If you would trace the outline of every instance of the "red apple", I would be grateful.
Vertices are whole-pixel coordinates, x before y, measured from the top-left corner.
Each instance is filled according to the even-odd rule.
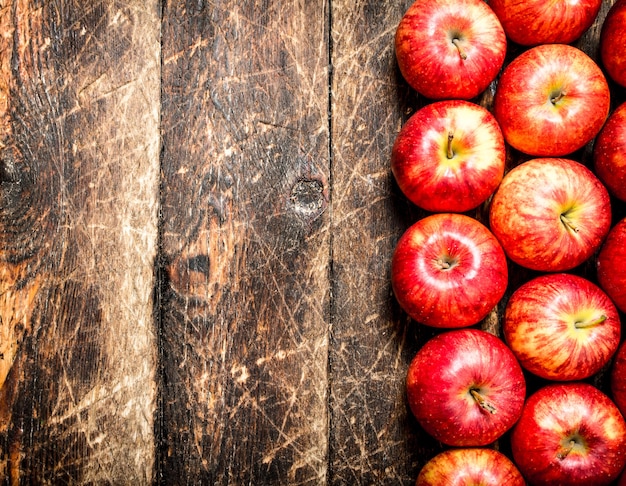
[[[564,44],[547,44],[531,48],[514,59],[504,70],[498,84],[494,99],[494,115],[500,124],[506,141],[520,151],[533,156],[562,156],[580,149],[594,138],[600,130],[608,115],[610,106],[610,93],[607,81],[598,65],[580,49]]]
[[[475,219],[465,215],[453,213],[438,213],[426,217],[413,224],[402,236],[398,242],[391,262],[391,282],[394,293],[400,305],[414,320],[433,327],[444,328],[458,328],[476,324],[492,310],[503,296],[508,282],[508,273],[506,257],[498,241],[486,227]]]
[[[557,0],[548,2],[544,0],[490,0],[489,5],[498,17],[507,35],[512,41],[525,46],[532,46],[540,44],[569,44],[580,38],[594,22],[602,4],[602,0]]]
[[[511,296],[506,306],[503,324],[503,332],[506,341],[523,368],[543,378],[560,381],[585,379],[599,372],[609,361],[616,351],[620,342],[621,326],[618,311],[608,296],[597,286],[585,278],[569,274],[559,273],[542,275],[523,284]]]
[[[408,402],[412,412],[423,429],[437,440],[451,446],[482,446],[492,443],[510,429],[519,418],[525,398],[526,386],[522,369],[509,348],[497,337],[484,331],[472,328],[447,331],[432,338],[423,345],[409,365],[406,382]]]
[[[511,460],[505,455],[497,450],[486,448],[462,448],[447,450],[438,454],[427,462],[421,470],[416,481],[416,486],[473,486],[477,485],[488,486],[525,486],[525,482],[520,472]]]
[[[623,103],[610,115],[597,137],[594,146],[593,156],[595,173],[599,178],[607,187],[612,194],[622,201],[626,201],[626,103]],[[626,46],[624,52],[626,57]]]
[[[626,219],[621,219],[610,231],[598,254],[597,263],[597,276],[599,285],[611,298],[615,304],[622,312],[626,312]]]
[[[624,416],[626,414],[626,341],[620,345],[613,362],[611,370],[610,381],[610,387],[613,400]]]
[[[497,17],[483,0],[416,0],[405,13],[397,28],[395,39],[395,52],[400,71],[410,86],[425,97],[433,99],[471,99],[481,93],[493,81],[503,65],[507,46],[506,36]]]
[[[622,86],[626,87],[626,0],[618,0],[610,9],[602,25],[599,48],[600,50],[600,57],[609,77]]]
[[[417,111],[403,127],[396,139],[392,150],[391,169],[402,192],[415,204],[428,211],[437,212],[464,212],[475,208],[486,200],[495,190],[503,177],[505,162],[505,149],[504,140],[498,124],[491,113],[479,105],[464,100],[447,100],[429,104]]]
[[[571,486],[607,485],[616,479],[626,464],[626,424],[616,405],[603,393],[592,385],[584,383],[564,383],[545,386],[530,396],[525,405],[520,419],[513,429],[511,436],[511,444],[513,459],[521,472],[530,484],[551,486],[561,484]]]
[[[587,260],[601,245],[610,228],[611,220],[610,198],[607,190],[595,175],[585,166],[572,160],[559,158],[536,158],[518,165],[505,175],[500,186],[492,198],[489,217],[491,230],[498,239],[510,259],[520,265],[530,269],[548,272],[558,272],[572,269]]]

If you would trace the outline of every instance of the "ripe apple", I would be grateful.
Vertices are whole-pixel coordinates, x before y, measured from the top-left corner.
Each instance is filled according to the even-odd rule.
[[[443,485],[458,486],[472,486],[476,485],[489,486],[525,486],[525,482],[520,472],[511,460],[505,455],[497,450],[479,447],[481,448],[468,448],[450,449],[440,453],[428,461],[420,471],[415,486],[439,486]]]
[[[623,103],[611,114],[596,138],[594,145],[593,159],[595,172],[598,177],[607,187],[614,196],[623,201],[626,201],[626,103]],[[626,58],[626,47],[624,53]]]
[[[508,271],[506,257],[498,241],[486,227],[475,219],[465,215],[454,213],[437,213],[421,219],[408,228],[397,243],[391,263],[391,283],[397,301],[410,317],[423,324],[439,328],[458,328],[476,324],[492,310],[503,296],[508,282]]]
[[[417,111],[402,128],[396,139],[392,150],[391,169],[402,192],[416,205],[428,211],[437,212],[464,212],[475,208],[486,200],[495,190],[503,177],[505,164],[505,144],[498,123],[489,111],[477,104],[462,100],[446,100],[429,104]]]
[[[543,378],[560,381],[585,379],[599,372],[616,352],[620,342],[621,328],[619,313],[611,300],[600,288],[587,279],[572,274],[558,273],[541,275],[521,285],[511,296],[506,306],[503,324],[504,338],[523,368]]]
[[[548,272],[559,272],[569,270],[583,263],[600,247],[610,228],[612,216],[608,191],[596,176],[585,166],[572,160],[561,158],[537,158],[521,163],[505,175],[500,186],[492,198],[489,217],[491,231],[497,237],[509,258],[516,263],[529,269]]]
[[[433,99],[471,99],[480,94],[493,81],[503,65],[506,53],[507,43],[506,37],[498,18],[483,0],[416,0],[405,13],[398,25],[395,37],[395,50],[399,69],[408,84],[425,97]]]
[[[597,276],[599,285],[611,298],[615,304],[622,312],[626,312],[626,219],[621,219],[610,231],[600,250],[597,260]]]
[[[619,85],[626,87],[626,0],[618,0],[610,9],[602,25],[599,48],[600,52],[600,57],[609,77],[615,81]]]
[[[611,370],[610,379],[610,387],[612,396],[615,403],[624,416],[626,413],[626,341],[619,346],[619,347],[614,359]]]
[[[498,17],[508,37],[514,42],[524,46],[532,46],[540,44],[569,44],[580,38],[594,22],[602,4],[602,0],[559,0],[548,2],[544,0],[490,0],[489,5]]]
[[[524,153],[534,156],[564,156],[581,148],[593,139],[600,130],[608,115],[610,106],[610,91],[605,76],[597,64],[581,50],[567,44],[547,44],[534,47],[522,53],[506,66],[499,80],[494,99],[494,115],[500,124],[506,141],[513,147]]]
[[[553,384],[541,388],[527,399],[521,417],[511,433],[511,448],[514,462],[529,483],[539,486],[565,484],[573,486],[607,485],[617,478],[626,463],[626,424],[618,408],[608,396],[590,384],[578,382]]]
[[[430,339],[419,350],[409,365],[406,382],[409,407],[422,428],[437,440],[451,446],[483,446],[493,442],[510,429],[520,416],[526,394],[526,384],[522,369],[511,351],[502,340],[484,331],[472,328],[443,332]]]

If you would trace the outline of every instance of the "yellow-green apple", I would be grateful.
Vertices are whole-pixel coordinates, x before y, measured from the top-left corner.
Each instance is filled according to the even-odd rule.
[[[513,426],[520,416],[526,393],[526,384],[522,369],[509,348],[502,340],[492,334],[473,328],[445,331],[428,340],[419,350],[409,365],[406,382],[408,403],[411,411],[423,429],[438,441],[451,446],[484,446],[495,441]]]
[[[623,201],[626,201],[626,103],[623,103],[610,115],[595,140],[593,154],[594,169],[597,176],[607,187],[614,196]],[[626,44],[624,44],[624,53],[626,58]],[[626,43],[626,33],[625,38]]]
[[[626,415],[626,341],[620,345],[613,361],[610,376],[610,389],[613,400],[623,415]]]
[[[610,93],[608,84],[600,67],[584,52],[572,46],[564,44],[544,44],[526,50],[505,67],[499,80],[494,99],[494,114],[500,125],[506,141],[517,150],[532,156],[563,156],[576,151],[584,146],[596,136],[608,116],[610,105]]]
[[[505,253],[493,234],[477,220],[469,216],[456,213],[436,213],[421,219],[408,228],[400,238],[395,248],[391,264],[391,283],[397,301],[409,316],[420,323],[437,328],[460,328],[478,323],[494,308],[503,296],[508,283],[508,271]]]
[[[612,215],[609,192],[589,168],[578,162],[562,158],[537,158],[521,163],[506,174],[491,201],[489,219],[491,231],[497,237],[509,258],[519,265],[534,270],[548,272],[558,272],[573,269],[591,257],[600,247],[610,228]]]
[[[458,448],[445,450],[432,458],[421,469],[416,482],[416,486],[440,486],[444,485],[453,486],[525,486],[525,480],[513,462],[504,454],[494,449],[481,447],[474,447],[470,448]]]
[[[616,479],[626,464],[626,423],[614,402],[605,394],[591,384],[580,382],[548,384],[531,395],[527,400],[520,418],[511,434],[511,446],[513,461],[530,484],[540,486],[568,485],[575,486],[607,485]]]
[[[503,177],[505,164],[505,144],[499,125],[491,113],[480,105],[464,100],[445,100],[428,104],[412,115],[396,137],[391,156],[391,168],[399,187],[409,200],[423,209],[433,212],[464,212],[475,208],[485,201],[495,190]]]
[[[619,85],[626,87],[626,0],[618,0],[610,9],[602,25],[599,48],[601,61],[609,77]]]
[[[416,0],[405,13],[398,25],[395,37],[395,51],[399,69],[408,84],[423,96],[433,99],[471,99],[482,93],[496,77],[504,62],[507,46],[506,36],[497,17],[483,0]]]
[[[525,46],[532,46],[542,44],[569,44],[578,39],[590,28],[596,18],[602,4],[602,0],[555,0],[551,1],[539,0],[490,0],[489,5],[498,17],[509,39],[518,44]]]
[[[596,285],[587,279],[573,274],[557,273],[540,275],[526,282],[513,292],[506,305],[503,326],[504,338],[523,368],[542,378],[558,381],[582,380],[596,374],[606,365],[616,352],[620,342],[621,332],[620,318],[617,309],[609,297]]]
[[[622,312],[626,312],[626,219],[622,219],[611,229],[606,239],[602,245],[596,261],[597,265],[597,277],[599,285],[611,298],[615,304]]]

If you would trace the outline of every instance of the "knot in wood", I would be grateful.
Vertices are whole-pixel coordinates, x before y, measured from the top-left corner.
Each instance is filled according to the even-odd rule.
[[[316,213],[323,209],[325,202],[323,191],[323,185],[321,181],[313,179],[299,179],[292,188],[291,195],[291,200],[297,211],[308,215]]]

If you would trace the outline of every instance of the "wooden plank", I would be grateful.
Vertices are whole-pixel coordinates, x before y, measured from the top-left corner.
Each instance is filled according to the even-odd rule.
[[[163,380],[161,388],[159,474],[165,484],[323,484],[327,467],[327,364],[329,296],[328,275],[329,247],[327,204],[328,200],[328,14],[325,1],[222,1],[166,2],[163,14],[162,191],[162,241],[165,282],[160,296],[163,306],[160,343]]]
[[[389,159],[392,144],[402,123],[419,102],[403,81],[396,66],[393,42],[396,26],[410,2],[402,0],[351,2],[339,0],[332,2],[333,102],[332,108],[333,216],[331,229],[333,236],[333,297],[331,363],[331,384],[330,484],[413,484],[418,464],[434,442],[415,427],[406,406],[404,383],[407,363],[430,330],[413,325],[400,311],[391,294],[389,268],[395,242],[404,229],[421,215],[400,196],[390,172]]]
[[[159,151],[159,20],[156,0],[30,2],[26,0],[0,1],[0,200],[0,332],[2,351],[0,370],[0,475],[3,484],[147,484],[153,480],[154,451],[153,416],[156,399],[156,342],[152,319],[152,299],[157,238]]]

